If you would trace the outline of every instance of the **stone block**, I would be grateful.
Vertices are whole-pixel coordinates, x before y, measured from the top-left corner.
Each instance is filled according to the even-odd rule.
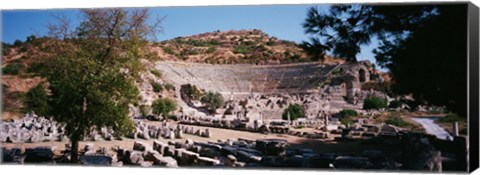
[[[168,146],[168,145],[162,142],[158,141],[154,141],[153,144],[153,150],[157,151],[158,152],[163,155],[165,151]]]
[[[54,161],[54,152],[55,148],[51,147],[38,147],[34,148],[27,148],[25,151],[25,153],[24,163],[53,163]]]
[[[238,162],[238,161],[234,163],[234,167],[245,167],[246,163],[244,162]]]
[[[167,146],[164,152],[163,156],[173,156],[171,157],[175,156],[175,147],[173,146]]]
[[[173,168],[177,168],[178,166],[177,161],[173,158],[169,156],[167,156],[155,155],[155,159],[154,164],[162,166],[170,167]]]
[[[140,162],[140,166],[143,167],[152,167],[153,163],[154,162],[146,161],[142,161],[144,162]]]
[[[80,156],[79,160],[81,164],[86,165],[95,165],[106,166],[110,166],[112,163],[112,158],[108,156],[94,155],[83,155],[85,156]]]
[[[201,166],[212,166],[220,164],[220,161],[219,160],[206,157],[198,157],[196,160],[196,165]]]
[[[226,160],[225,163],[227,166],[231,166],[234,167],[236,162],[237,162],[237,160],[235,156],[233,155],[228,155]]]
[[[150,145],[147,144],[139,141],[135,141],[133,146],[133,150],[142,151],[146,151],[147,149],[151,149]]]
[[[286,146],[287,148],[288,144],[286,141],[287,140],[279,139],[260,139],[256,141],[256,149],[260,151],[264,154],[266,155],[279,156],[285,155],[286,151]]]
[[[143,152],[137,151],[132,151],[130,154],[129,158],[129,162],[133,164],[141,164],[143,161],[144,163]]]
[[[183,149],[177,149],[176,151],[176,155],[178,162],[179,165],[192,165],[197,158],[201,156],[197,153]]]
[[[153,161],[155,160],[154,155],[159,154],[160,154],[160,153],[154,150],[147,150],[143,152],[143,156],[145,161]]]

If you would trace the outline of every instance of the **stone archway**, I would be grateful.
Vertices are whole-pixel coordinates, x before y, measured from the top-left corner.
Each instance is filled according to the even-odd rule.
[[[358,73],[359,77],[359,81],[362,83],[367,81],[367,77],[366,72],[364,69],[359,69]]]
[[[346,97],[348,102],[352,103],[355,97],[355,93],[356,94],[358,90],[359,92],[360,86],[359,79],[353,74],[349,74],[344,77],[345,88],[346,92]]]

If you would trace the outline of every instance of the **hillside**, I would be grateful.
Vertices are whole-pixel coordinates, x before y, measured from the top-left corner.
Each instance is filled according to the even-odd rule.
[[[177,38],[160,42],[152,42],[148,45],[152,52],[152,58],[142,60],[148,70],[152,70],[155,61],[180,61],[196,63],[225,64],[247,63],[248,64],[282,64],[300,62],[308,62],[309,58],[296,43],[270,36],[258,29],[251,30],[237,30],[208,32],[191,36]],[[51,38],[30,36],[25,42],[17,41],[12,44],[2,43],[2,106],[3,108],[2,119],[18,116],[22,113],[23,102],[26,92],[44,80],[40,77],[34,75],[40,65],[36,63],[42,54],[41,49],[45,42],[57,42]],[[149,72],[145,72],[137,82],[139,88],[142,96],[150,98],[156,98],[162,96],[172,96],[174,93],[168,91],[160,92],[153,92],[152,87],[154,83],[166,85],[162,78]],[[342,63],[343,59],[335,59],[331,57],[326,57],[324,62],[333,63]]]
[[[186,37],[181,37],[157,43],[152,43],[152,49],[156,52],[158,57],[163,60],[183,60],[188,62],[209,63],[221,64],[244,63],[264,64],[275,63],[286,63],[304,61],[308,61],[308,57],[296,43],[269,36],[265,33],[257,29],[251,30],[241,30],[219,31],[204,33]]]

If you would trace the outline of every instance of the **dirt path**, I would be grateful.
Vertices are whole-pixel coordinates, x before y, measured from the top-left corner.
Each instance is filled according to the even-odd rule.
[[[433,122],[438,118],[433,117],[427,118],[428,117],[424,117],[420,118],[410,118],[414,121],[422,125],[423,128],[425,128],[425,131],[430,134],[434,135],[438,138],[441,139],[446,140],[453,137],[446,131],[446,130],[435,123]]]

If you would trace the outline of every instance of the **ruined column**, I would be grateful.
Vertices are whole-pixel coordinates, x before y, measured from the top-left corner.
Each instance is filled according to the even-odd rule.
[[[287,115],[288,124],[291,125],[291,121],[290,112],[288,112]]]
[[[452,131],[453,137],[459,136],[458,122],[453,122],[452,125],[453,129],[452,127]]]

